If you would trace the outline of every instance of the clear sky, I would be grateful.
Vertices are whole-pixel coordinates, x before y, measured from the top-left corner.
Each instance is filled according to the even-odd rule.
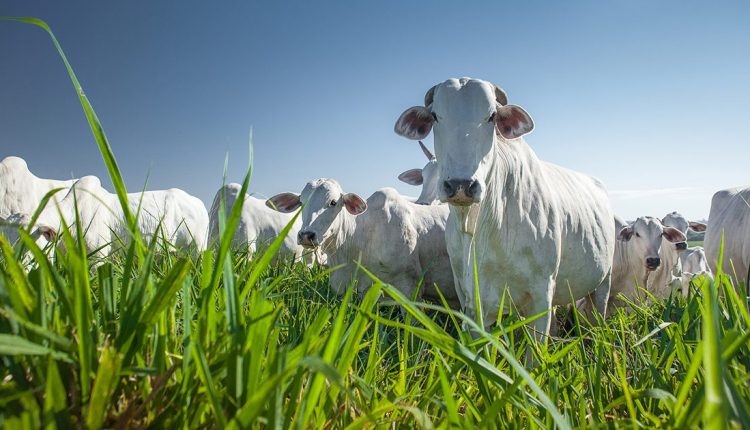
[[[229,181],[241,181],[248,158],[248,131],[254,129],[255,164],[251,189],[265,197],[282,191],[300,191],[306,181],[321,176],[337,178],[346,190],[366,196],[379,187],[392,186],[407,195],[418,196],[418,190],[395,179],[400,172],[423,165],[425,160],[416,143],[393,134],[393,123],[405,108],[421,103],[427,88],[450,77],[470,76],[492,81],[505,89],[511,102],[523,106],[535,118],[536,130],[526,139],[542,159],[596,176],[608,186],[615,211],[626,218],[678,210],[693,218],[707,217],[712,193],[721,188],[750,183],[750,142],[748,138],[750,83],[750,1],[585,1],[539,2],[346,1],[248,2],[136,1],[121,2],[4,0],[0,5],[0,15],[33,16],[46,20],[55,32],[104,126],[130,189],[180,187],[209,203],[221,183],[224,158],[229,153]],[[0,22],[0,156],[21,155],[38,176],[64,179],[92,173],[106,179],[106,171],[65,70],[48,37],[40,28],[17,23]]]

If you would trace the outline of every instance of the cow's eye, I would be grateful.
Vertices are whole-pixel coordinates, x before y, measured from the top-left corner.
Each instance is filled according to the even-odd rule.
[[[337,202],[336,200],[332,200],[329,204],[329,206],[334,207],[332,206],[336,206]]]
[[[433,112],[431,114],[433,118],[435,123],[439,122],[438,121],[437,115]]]
[[[489,124],[490,123],[494,122],[496,116],[496,112],[493,112],[490,116],[488,120]]]
[[[635,235],[636,237],[640,237],[640,234],[636,232]]]

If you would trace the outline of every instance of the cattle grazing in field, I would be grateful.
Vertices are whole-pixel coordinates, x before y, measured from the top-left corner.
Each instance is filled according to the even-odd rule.
[[[45,240],[51,241],[59,232],[63,223],[69,227],[75,237],[76,231],[75,218],[77,207],[84,238],[84,244],[87,252],[94,253],[98,257],[109,255],[122,244],[127,244],[130,240],[128,229],[121,206],[116,194],[109,193],[95,176],[86,176],[75,182],[65,196],[56,204],[51,203],[44,209],[36,223],[35,228]],[[177,249],[184,249],[195,252],[205,249],[208,230],[208,214],[202,201],[178,189],[159,190],[127,194],[129,209],[134,214],[138,213],[137,228],[142,238],[148,242],[157,236],[163,238]]]
[[[247,249],[251,254],[256,252],[259,245],[268,245],[279,236],[287,224],[291,222],[293,215],[279,212],[266,206],[266,200],[261,200],[246,193],[237,229],[232,242],[233,247]],[[225,219],[228,219],[241,191],[241,185],[236,183],[229,183],[218,190],[214,198],[210,211],[209,243],[217,243],[219,239],[219,218],[222,195],[224,196]],[[298,258],[302,256],[303,250],[302,246],[297,243],[296,238],[302,222],[298,219],[293,226],[284,240],[278,254],[282,257],[290,257]]]
[[[457,305],[452,275],[445,243],[445,224],[449,209],[444,205],[421,205],[410,202],[391,188],[385,188],[375,192],[365,201],[356,194],[344,192],[336,180],[321,178],[307,183],[301,194],[283,193],[269,199],[269,205],[283,212],[291,212],[303,205],[302,216],[302,226],[298,236],[298,242],[307,248],[318,248],[327,255],[329,267],[344,266],[330,274],[330,284],[335,293],[342,294],[354,280],[360,293],[364,291],[373,283],[368,275],[356,265],[357,261],[384,282],[392,284],[407,296],[412,296],[423,276],[425,281],[419,292],[421,297],[432,299],[438,298],[434,283],[451,304]]]
[[[72,186],[75,180],[58,180],[38,178],[28,168],[27,164],[22,158],[10,156],[3,159],[0,163],[0,220],[13,225],[20,218],[29,217],[34,213],[45,195],[50,191],[57,188],[61,188],[66,190]],[[55,198],[59,199],[65,192],[61,191],[56,194]],[[13,230],[10,226],[3,229]]]
[[[420,140],[419,144],[428,161],[426,165],[421,169],[417,168],[408,170],[399,175],[398,179],[408,184],[417,186],[422,185],[420,196],[417,198],[416,203],[425,205],[438,204],[440,203],[438,196],[437,167],[437,161],[435,157]]]
[[[542,338],[549,332],[551,307],[585,297],[593,302],[600,313],[604,313],[609,295],[611,270],[615,239],[613,216],[605,188],[596,179],[540,160],[522,138],[533,130],[534,124],[528,113],[519,106],[508,104],[505,93],[490,82],[466,78],[448,80],[430,89],[425,96],[425,105],[408,108],[395,123],[395,133],[414,140],[421,140],[433,132],[438,171],[438,191],[440,200],[450,204],[450,213],[446,229],[446,240],[461,304],[468,316],[476,319],[479,315],[475,306],[473,261],[475,257],[483,322],[487,325],[494,323],[505,291],[509,292],[514,304],[524,316],[532,316],[548,311],[531,324]]]
[[[721,271],[729,275],[736,286],[747,281],[750,276],[750,186],[720,190],[713,195],[711,205],[704,243],[705,253],[710,267],[713,273],[717,273],[720,248],[723,233],[724,241],[723,260]]]

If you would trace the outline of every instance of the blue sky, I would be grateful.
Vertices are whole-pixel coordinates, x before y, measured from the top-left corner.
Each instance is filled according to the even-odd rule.
[[[425,161],[416,143],[393,134],[394,121],[405,108],[420,103],[427,88],[450,77],[471,76],[492,81],[505,89],[511,102],[525,107],[535,119],[536,131],[526,139],[541,158],[598,177],[608,186],[616,212],[627,218],[678,210],[693,218],[706,217],[714,190],[749,183],[748,101],[750,96],[750,2],[661,1],[471,2],[410,1],[358,2],[171,2],[4,1],[0,6],[0,15],[33,16],[47,20],[64,48],[105,128],[130,190],[141,189],[148,178],[148,189],[180,187],[209,203],[220,183],[226,153],[230,154],[229,181],[240,181],[248,158],[248,130],[254,129],[255,165],[251,189],[262,195],[301,190],[306,181],[321,176],[337,178],[346,190],[365,195],[389,185],[408,195],[418,195],[418,189],[398,182],[396,175]],[[33,26],[0,22],[0,156],[20,155],[40,177],[66,178],[95,174],[106,179],[106,171],[64,68],[45,32]]]

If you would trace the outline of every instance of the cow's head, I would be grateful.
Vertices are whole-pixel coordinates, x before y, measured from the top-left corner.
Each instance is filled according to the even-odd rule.
[[[433,130],[435,150],[438,162],[438,193],[440,200],[454,205],[465,206],[482,201],[485,192],[491,157],[496,144],[513,146],[513,140],[531,132],[534,127],[533,120],[522,107],[507,104],[507,97],[504,91],[489,82],[466,78],[448,80],[430,89],[425,96],[425,106],[416,106],[408,109],[399,117],[394,128],[397,134],[412,139],[423,139]]]
[[[439,201],[438,190],[438,172],[437,161],[435,157],[421,141],[419,143],[422,150],[428,160],[427,164],[421,169],[411,169],[404,172],[398,176],[398,179],[408,184],[417,186],[421,185],[422,189],[419,197],[416,201],[417,204],[429,205]]]
[[[687,234],[688,229],[698,232],[704,232],[706,229],[706,224],[698,222],[689,221],[681,214],[675,211],[666,215],[661,221],[664,226],[676,228],[684,234]],[[686,250],[688,247],[687,241],[683,241],[675,244],[676,251],[680,252]]]
[[[304,203],[304,207],[302,211],[302,226],[298,234],[298,243],[307,248],[321,247],[327,249],[340,230],[345,217],[349,214],[354,216],[361,214],[367,209],[366,201],[354,193],[344,193],[337,181],[330,179],[321,178],[307,183],[301,194],[289,193],[282,193],[268,199],[266,205],[281,212],[291,212],[297,209]],[[348,214],[342,214],[343,208]]]
[[[685,235],[678,230],[672,227],[665,227],[660,223],[658,219],[650,217],[640,217],[631,224],[622,228],[618,234],[618,239],[622,241],[630,242],[630,255],[643,262],[647,270],[652,271],[657,269],[661,263],[660,252],[663,238],[672,243],[682,242],[686,240]]]

